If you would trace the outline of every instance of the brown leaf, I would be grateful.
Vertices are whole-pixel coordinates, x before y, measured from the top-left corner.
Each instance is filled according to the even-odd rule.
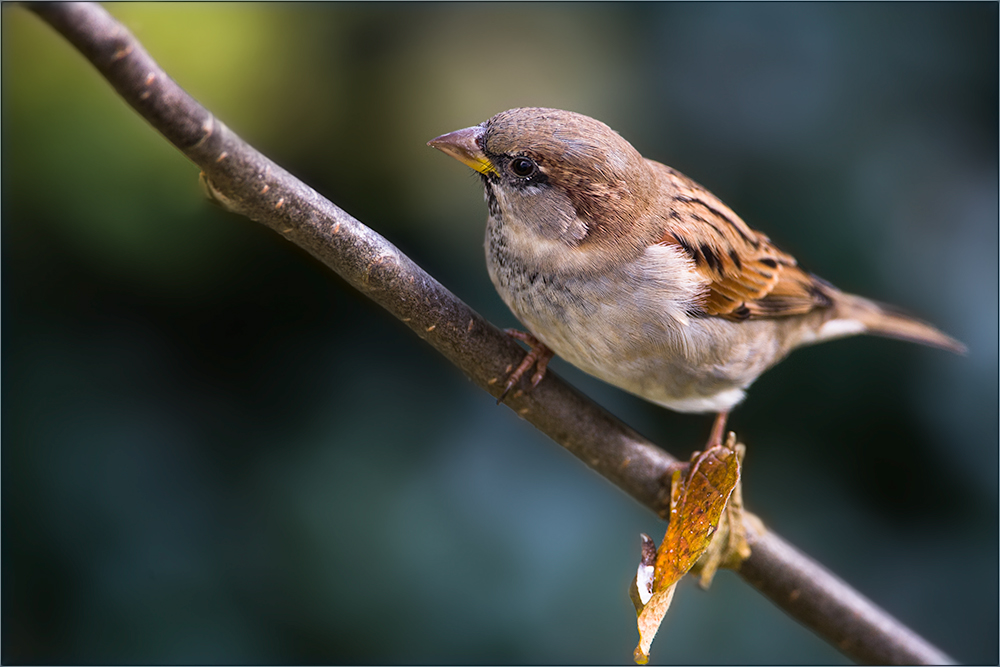
[[[752,554],[747,540],[745,522],[760,522],[755,516],[744,510],[742,498],[742,485],[738,483],[731,495],[708,547],[690,571],[694,575],[700,575],[699,585],[704,591],[708,589],[718,568],[725,567],[736,569]],[[730,433],[726,446],[735,450],[741,466],[746,446],[735,443],[735,433]]]
[[[640,639],[633,656],[636,664],[647,664],[652,642],[664,617],[670,606],[677,583],[695,564],[711,543],[729,499],[740,480],[740,458],[737,454],[735,438],[731,433],[725,446],[716,446],[693,454],[685,476],[678,470],[673,472],[671,480],[670,522],[662,543],[652,559],[653,542],[643,534],[643,556],[629,592],[638,612],[637,624]],[[650,564],[652,560],[652,576],[650,581]]]
[[[676,583],[664,590],[655,592],[643,608],[638,617],[637,624],[640,635],[640,641],[634,652],[634,659],[637,664],[646,664],[649,659],[649,653],[652,642],[665,614],[669,609],[676,587]]]
[[[739,480],[740,469],[739,460],[734,450],[724,446],[715,446],[703,452],[697,452],[693,455],[686,475],[682,481],[680,470],[673,473],[671,493],[670,523],[658,551],[655,566],[653,592],[665,590],[688,572],[708,546],[716,530],[728,500]]]

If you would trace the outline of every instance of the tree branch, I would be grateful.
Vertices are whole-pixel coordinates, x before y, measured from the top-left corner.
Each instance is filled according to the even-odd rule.
[[[384,239],[244,142],[167,76],[129,31],[98,5],[87,3],[43,3],[29,7],[79,49],[122,96],[142,116],[201,169],[210,193],[228,208],[265,225],[306,250],[407,325],[489,393],[498,397],[506,372],[523,357],[524,351]],[[772,532],[750,534],[753,555],[741,565],[740,575],[792,616],[856,661],[886,664],[944,664],[952,660]],[[676,460],[551,373],[531,393],[514,392],[506,399],[506,405],[645,506],[664,516],[663,472]]]

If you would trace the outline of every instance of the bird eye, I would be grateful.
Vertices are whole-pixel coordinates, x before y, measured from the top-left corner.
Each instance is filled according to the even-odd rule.
[[[531,176],[536,170],[536,165],[531,159],[524,157],[515,157],[509,164],[511,172],[522,178]]]

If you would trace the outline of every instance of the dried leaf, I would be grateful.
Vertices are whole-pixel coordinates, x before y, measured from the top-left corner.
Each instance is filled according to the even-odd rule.
[[[704,590],[708,589],[718,568],[723,567],[738,569],[741,563],[752,554],[747,540],[745,524],[746,520],[760,520],[744,510],[743,505],[741,484],[737,484],[731,495],[719,522],[718,529],[713,536],[708,547],[697,562],[691,569],[691,573],[700,576],[699,585]],[[735,443],[735,434],[730,432],[727,447],[735,450],[741,466],[746,446]]]
[[[680,470],[673,473],[671,496],[670,522],[656,557],[653,591],[664,590],[686,574],[709,545],[731,494],[739,481],[740,463],[735,450],[725,446],[714,446],[703,452],[694,452],[686,475],[682,481]]]
[[[685,476],[678,469],[673,472],[671,480],[670,522],[663,540],[653,559],[651,555],[653,548],[652,540],[643,534],[643,555],[630,594],[638,612],[637,626],[641,638],[633,656],[636,664],[647,664],[653,639],[670,605],[677,583],[695,564],[711,543],[731,495],[739,483],[742,450],[738,456],[734,434],[730,434],[725,446],[717,446],[693,454]],[[652,578],[649,569],[652,560]]]
[[[637,624],[640,636],[640,640],[634,652],[634,659],[637,664],[648,664],[650,647],[662,620],[669,608],[676,588],[676,583],[664,590],[653,593],[649,601],[643,608],[638,617]]]

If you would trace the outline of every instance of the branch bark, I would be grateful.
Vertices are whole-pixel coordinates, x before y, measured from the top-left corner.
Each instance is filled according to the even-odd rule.
[[[41,3],[28,6],[73,44],[143,118],[202,169],[202,176],[213,196],[228,208],[266,226],[300,246],[407,325],[489,393],[498,397],[508,370],[522,359],[524,351],[383,238],[251,147],[191,97],[160,68],[128,30],[95,3]],[[739,574],[788,613],[855,661],[884,664],[950,664],[954,661],[771,531],[749,534],[753,555],[742,564]],[[663,516],[665,511],[662,475],[675,459],[551,373],[531,393],[513,392],[506,400],[506,405],[645,506]]]

